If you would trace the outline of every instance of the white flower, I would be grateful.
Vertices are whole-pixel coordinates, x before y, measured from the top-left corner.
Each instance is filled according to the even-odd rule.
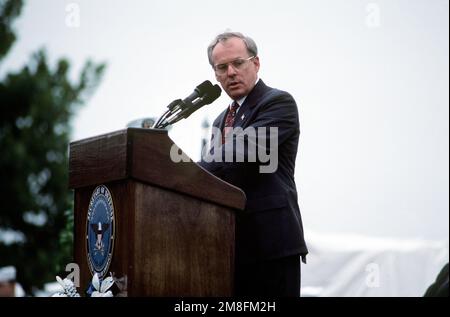
[[[91,295],[91,297],[113,297],[112,291],[108,290],[114,283],[114,280],[112,276],[110,276],[106,278],[100,283],[100,281],[97,273],[95,273],[92,280],[92,284],[93,286],[96,290]]]
[[[63,281],[59,276],[55,276],[58,283],[62,286],[63,290],[63,292],[59,292],[52,295],[52,297],[80,297],[72,280],[65,278]]]

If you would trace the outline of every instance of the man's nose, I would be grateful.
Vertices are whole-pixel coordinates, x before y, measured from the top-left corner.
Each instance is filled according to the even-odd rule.
[[[227,75],[228,77],[232,77],[236,75],[236,71],[234,67],[233,67],[231,63],[227,65]]]

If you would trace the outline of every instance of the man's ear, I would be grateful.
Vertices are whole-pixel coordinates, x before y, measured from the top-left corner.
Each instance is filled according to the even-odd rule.
[[[256,56],[253,60],[254,63],[256,67],[256,70],[259,71],[260,65],[260,63],[259,56]]]

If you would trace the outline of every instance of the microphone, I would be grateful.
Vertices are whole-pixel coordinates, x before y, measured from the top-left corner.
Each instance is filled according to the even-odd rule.
[[[174,111],[180,109],[184,109],[193,105],[194,100],[201,97],[205,94],[212,89],[213,85],[212,84],[209,80],[206,80],[195,88],[194,91],[189,96],[182,100],[179,99],[174,101],[168,106],[169,110]]]
[[[188,107],[180,113],[180,116],[183,116],[183,118],[188,118],[191,114],[199,109],[204,106],[210,104],[220,97],[221,93],[221,89],[216,83],[216,85],[209,87],[208,88],[203,96],[199,98]]]
[[[221,88],[217,84],[213,86],[209,81],[210,86],[203,91],[205,93],[200,97],[198,98],[188,106],[187,106],[174,117],[168,120],[166,125],[170,125],[175,123],[182,119],[188,118],[191,114],[199,109],[204,106],[210,104],[216,100],[221,94]]]
[[[221,88],[217,84],[213,86],[210,81],[206,80],[195,88],[193,93],[184,99],[183,100],[179,99],[173,101],[167,106],[168,110],[161,116],[153,126],[153,128],[164,128],[177,122],[182,119],[189,117],[194,112],[200,108],[213,102],[221,95]]]

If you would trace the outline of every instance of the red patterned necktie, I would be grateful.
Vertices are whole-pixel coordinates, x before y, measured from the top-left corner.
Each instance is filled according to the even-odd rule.
[[[225,142],[225,138],[228,133],[230,133],[233,128],[233,125],[235,120],[236,112],[239,107],[239,104],[235,101],[234,101],[231,106],[230,106],[226,116],[224,128],[222,134],[222,144],[226,143]]]

